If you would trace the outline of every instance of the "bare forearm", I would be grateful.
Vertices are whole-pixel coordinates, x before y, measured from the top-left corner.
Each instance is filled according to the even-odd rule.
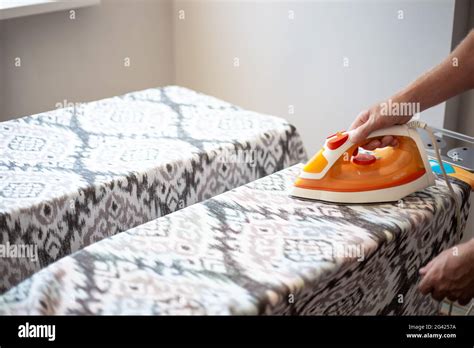
[[[453,52],[442,62],[437,66],[424,74],[392,98],[393,101],[419,103],[420,111],[422,111],[445,101],[450,98],[474,87],[474,31],[471,31],[469,34]]]
[[[378,129],[408,122],[413,114],[427,109],[469,89],[474,88],[474,29],[468,35],[456,49],[442,62],[437,66],[424,74],[388,100],[376,104],[360,113],[350,127],[352,142],[357,143],[364,141],[370,133]],[[378,147],[396,146],[396,139],[390,136],[386,136],[380,141],[375,139],[363,146],[367,149],[372,150]]]

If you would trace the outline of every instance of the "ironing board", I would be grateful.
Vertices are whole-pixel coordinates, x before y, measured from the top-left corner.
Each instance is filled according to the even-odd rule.
[[[291,198],[288,192],[301,167],[297,165],[96,243],[47,267],[0,297],[0,314],[318,314],[324,315],[397,314],[435,314],[437,304],[429,297],[423,297],[417,290],[419,269],[442,250],[460,241],[462,228],[456,232],[453,226],[455,219],[454,202],[443,180],[436,179],[437,185],[411,195],[399,202],[382,204],[340,205]],[[452,179],[457,200],[462,204],[462,226],[468,214],[470,188],[463,182]]]
[[[104,238],[131,228],[305,160],[306,156],[300,137],[294,127],[282,119],[245,110],[218,99],[176,86],[155,88],[0,123],[0,294],[50,263]]]

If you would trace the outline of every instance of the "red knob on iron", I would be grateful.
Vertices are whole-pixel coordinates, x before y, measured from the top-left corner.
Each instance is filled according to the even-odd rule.
[[[338,148],[346,142],[349,136],[347,133],[337,133],[336,135],[327,142],[327,147],[332,150],[334,150]]]
[[[376,161],[376,157],[370,154],[358,154],[357,156],[353,157],[353,162],[358,165],[368,165],[372,164]]]

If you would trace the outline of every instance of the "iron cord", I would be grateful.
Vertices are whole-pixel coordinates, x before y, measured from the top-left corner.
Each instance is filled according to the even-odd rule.
[[[456,232],[459,232],[461,225],[461,215],[460,206],[456,199],[456,195],[452,186],[450,182],[442,161],[439,149],[437,145],[437,142],[432,130],[428,126],[426,123],[418,120],[413,120],[415,121],[410,121],[407,125],[411,128],[417,128],[424,129],[429,135],[435,150],[436,158],[445,180],[448,188],[453,199],[455,204],[456,224]],[[450,300],[448,315],[452,315],[453,302]],[[468,315],[472,308],[472,304],[471,307],[467,312],[466,315]],[[438,308],[438,313],[441,305],[440,301]]]
[[[418,128],[423,129],[428,132],[434,148],[437,160],[448,188],[450,192],[455,204],[456,222],[456,232],[460,228],[461,220],[461,216],[460,207],[456,198],[455,192],[450,182],[442,161],[436,139],[432,131],[426,123],[418,120],[413,120],[415,121],[410,121],[407,125],[411,128]]]

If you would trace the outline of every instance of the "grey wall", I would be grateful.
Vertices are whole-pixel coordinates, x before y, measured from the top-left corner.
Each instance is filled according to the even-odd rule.
[[[299,128],[309,152],[315,152],[321,145],[321,139],[337,130],[345,129],[360,110],[390,96],[419,75],[439,62],[450,52],[453,26],[454,0],[371,1],[218,1],[176,0],[174,13],[184,9],[185,19],[181,20],[175,15],[175,31],[176,83],[205,92],[254,110],[286,117]],[[444,104],[423,113],[423,117],[431,124],[439,127],[443,124]],[[241,60],[239,68],[233,66],[235,56]],[[343,57],[349,57],[349,67],[343,67]],[[404,12],[404,20],[397,19],[399,9]],[[288,113],[289,105],[294,105],[294,114]],[[294,11],[294,20],[289,19],[289,10]]]
[[[448,114],[445,117],[455,119],[453,130],[474,137],[474,90],[469,91],[464,93],[457,98],[458,106],[457,104],[456,113]],[[474,237],[474,195],[471,194],[471,207],[468,221],[466,226],[464,240],[468,240]],[[468,6],[462,2],[459,5],[463,7],[467,14],[467,25],[465,26],[464,35],[470,30],[474,28],[474,2],[469,2]],[[461,15],[461,19],[465,18],[465,16]]]
[[[474,137],[474,90],[470,90],[460,96],[459,105],[457,124],[457,130],[462,133],[467,134]],[[471,2],[470,5],[469,18],[469,22],[466,31],[474,28],[474,3]]]
[[[5,70],[1,73],[0,97],[4,104],[0,106],[0,121],[53,109],[61,101],[76,102],[95,100],[136,90],[173,83],[174,79],[172,16],[172,0],[102,0],[102,5],[78,9],[75,20],[71,20],[67,11],[32,16],[7,20],[0,22],[1,34],[4,44],[0,51],[0,65]],[[18,69],[14,65],[15,56],[22,59],[22,66]],[[124,67],[124,57],[130,57],[132,65],[128,68]]]
[[[474,91],[470,90],[462,95],[461,97],[458,122],[459,124],[457,131],[474,137]]]

